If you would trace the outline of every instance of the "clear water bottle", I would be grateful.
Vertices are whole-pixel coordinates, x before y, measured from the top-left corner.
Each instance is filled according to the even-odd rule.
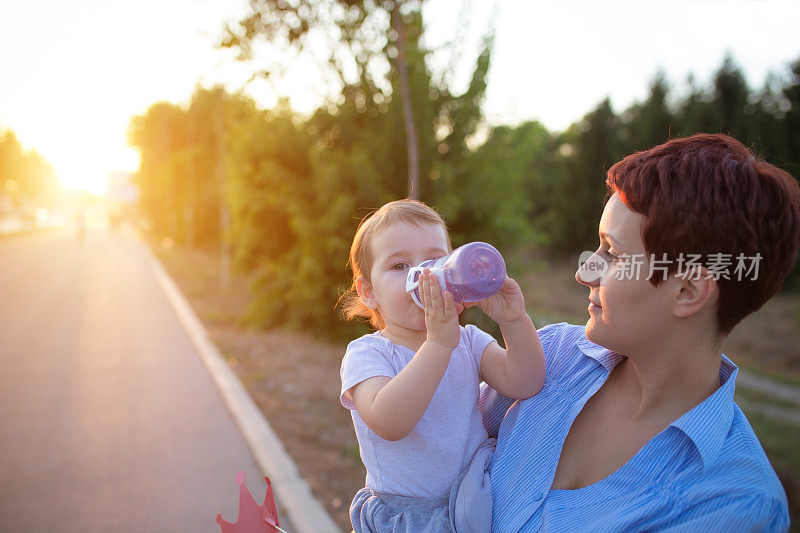
[[[450,292],[456,302],[476,302],[492,296],[500,290],[506,278],[506,267],[502,256],[493,246],[484,242],[471,242],[458,248],[446,256],[435,260],[428,260],[415,267],[409,269],[406,282],[406,290],[420,308],[424,308],[421,302],[419,276],[426,267],[439,278],[441,288]]]

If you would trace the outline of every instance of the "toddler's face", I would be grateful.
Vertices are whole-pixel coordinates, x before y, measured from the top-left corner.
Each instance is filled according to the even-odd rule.
[[[436,259],[449,253],[445,231],[441,225],[430,225],[416,226],[400,222],[384,229],[372,242],[373,265],[370,274],[372,300],[364,299],[367,307],[378,310],[390,332],[399,329],[425,330],[424,312],[413,301],[405,289],[405,285],[408,269],[430,259]]]

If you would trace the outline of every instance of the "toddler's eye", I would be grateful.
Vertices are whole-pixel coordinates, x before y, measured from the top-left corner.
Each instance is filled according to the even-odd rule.
[[[404,263],[400,262],[395,264],[390,268],[393,270],[405,270],[405,267],[406,269],[408,265]]]

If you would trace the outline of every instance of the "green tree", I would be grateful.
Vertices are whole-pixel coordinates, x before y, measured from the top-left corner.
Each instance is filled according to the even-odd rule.
[[[331,61],[340,78],[341,91],[308,119],[299,118],[286,107],[268,113],[249,126],[250,134],[237,139],[231,175],[232,238],[237,266],[255,275],[252,319],[264,327],[308,328],[313,324],[319,332],[344,330],[332,306],[349,283],[345,267],[349,247],[360,218],[387,201],[408,196],[408,136],[402,134],[407,122],[407,103],[400,98],[402,79],[397,73],[405,64],[420,152],[419,165],[421,177],[414,192],[423,200],[439,207],[457,229],[464,223],[457,198],[466,178],[464,170],[471,151],[466,147],[480,122],[480,110],[491,53],[491,39],[486,39],[471,84],[464,94],[453,94],[442,77],[434,76],[427,65],[428,51],[421,46],[424,27],[419,3],[386,4],[356,3],[345,13],[336,10],[341,3],[329,2],[340,35],[346,39],[345,51],[353,54],[367,25],[382,44],[356,55],[357,77],[347,77],[336,55]],[[292,30],[294,15],[300,15],[302,1],[286,11],[286,3],[264,2],[254,7],[261,15],[241,22],[237,29],[229,29],[230,44],[243,51],[263,37],[301,49],[316,27],[330,23],[330,19],[317,19],[308,5],[301,18],[309,22]],[[400,38],[388,23],[399,5],[406,39],[402,57],[397,48]],[[475,202],[480,213],[490,213],[499,202],[485,198]],[[366,65],[380,59],[387,67],[379,78]],[[253,146],[269,144],[270,150],[254,150]],[[387,18],[375,18],[382,11]]]
[[[255,0],[250,3],[251,11],[234,26],[228,24],[221,46],[239,49],[241,58],[252,58],[253,44],[264,39],[270,44],[299,53],[309,49],[321,36],[327,36],[329,54],[327,64],[343,87],[350,86],[356,89],[357,102],[364,107],[371,101],[379,101],[385,98],[386,79],[373,73],[384,71],[388,62],[392,65],[393,93],[399,95],[402,105],[403,125],[405,130],[409,196],[418,197],[419,171],[419,146],[412,85],[408,55],[418,40],[408,34],[409,26],[421,18],[421,1],[386,0],[295,0],[291,2],[283,0]],[[271,75],[274,69],[283,70],[286,65],[274,65],[264,74]]]
[[[663,72],[659,72],[651,83],[648,98],[641,104],[636,103],[622,114],[627,127],[624,132],[625,151],[633,151],[647,149],[666,141],[673,132],[674,117],[668,107],[667,98],[669,91],[669,87]]]
[[[223,213],[227,211],[225,200],[230,132],[243,115],[255,112],[252,102],[238,94],[229,94],[219,87],[208,89],[197,87],[187,108],[167,103],[158,103],[150,107],[145,114],[133,118],[129,127],[129,142],[141,152],[141,164],[137,179],[140,190],[140,203],[156,235],[169,237],[179,244],[209,248],[218,248],[223,242]]]
[[[154,233],[158,235],[178,239],[180,229],[179,218],[182,202],[182,191],[178,170],[179,162],[176,156],[183,147],[185,136],[182,130],[185,122],[185,112],[178,106],[164,102],[151,105],[144,115],[133,117],[128,129],[129,143],[140,151],[140,168],[135,180],[140,190],[140,205]]]
[[[757,93],[751,94],[749,99],[751,103],[748,108],[748,121],[752,139],[759,152],[769,157],[770,162],[783,167],[792,157],[785,150],[783,138],[785,119],[785,112],[782,107],[786,104],[778,88],[778,82],[776,76],[769,74],[761,90]]]
[[[5,191],[16,204],[27,202],[46,204],[54,201],[59,188],[56,172],[50,163],[36,150],[26,151],[12,130],[2,130],[0,134],[0,191]]]
[[[783,153],[785,158],[782,162],[784,168],[792,174],[796,179],[800,180],[800,58],[791,64],[789,70],[789,78],[781,91],[783,98],[781,111],[785,110],[781,128]],[[788,287],[800,292],[800,256],[798,256],[791,274],[786,283]]]
[[[459,211],[453,229],[453,240],[459,243],[491,239],[492,243],[500,249],[509,250],[525,243],[541,242],[547,230],[536,224],[549,205],[549,152],[552,147],[552,140],[546,128],[538,122],[526,122],[516,127],[498,126],[491,130],[486,141],[465,159],[457,196]]]
[[[730,55],[724,58],[723,64],[717,72],[714,79],[712,97],[710,104],[712,123],[710,127],[711,131],[729,134],[746,144],[751,144],[754,139],[749,117],[753,110],[749,103],[750,92],[743,74]]]
[[[781,131],[783,138],[781,144],[787,159],[786,164],[790,166],[796,178],[800,174],[800,58],[791,64],[789,70],[789,77],[781,91],[782,99],[780,110],[784,112]]]
[[[606,98],[580,122],[572,126],[561,136],[560,143],[567,149],[562,149],[561,169],[558,181],[553,184],[550,205],[546,216],[547,224],[551,229],[550,248],[555,254],[563,255],[596,248],[598,239],[597,232],[597,222],[602,214],[604,200],[606,193],[605,179],[607,170],[626,154],[619,141],[620,121],[611,108],[610,101]]]
[[[439,205],[454,233],[455,242],[463,243],[482,231],[485,240],[503,238],[500,233],[493,232],[491,227],[480,223],[500,210],[496,196],[470,196],[466,190],[487,189],[498,183],[486,174],[477,173],[470,170],[469,162],[474,156],[470,143],[476,134],[482,119],[481,105],[486,91],[488,70],[490,66],[493,46],[493,35],[485,37],[469,86],[463,95],[453,96],[445,85],[437,88],[436,110],[433,134],[440,133],[441,140],[435,143],[435,152],[437,159],[432,170],[433,183],[429,201]],[[522,214],[512,211],[511,217]]]
[[[702,132],[711,132],[713,129],[713,124],[712,111],[710,103],[711,97],[708,90],[698,86],[694,77],[691,73],[687,78],[687,84],[689,91],[687,95],[680,104],[676,112],[677,118],[677,136],[686,136]]]

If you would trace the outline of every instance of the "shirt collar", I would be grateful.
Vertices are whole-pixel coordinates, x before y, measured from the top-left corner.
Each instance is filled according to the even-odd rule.
[[[699,404],[685,413],[670,425],[680,430],[693,442],[701,457],[704,468],[710,466],[716,459],[724,443],[732,422],[734,413],[734,400],[735,382],[738,371],[738,367],[722,353],[719,375],[720,386],[714,393]]]
[[[584,334],[576,343],[579,348],[584,354],[600,363],[607,370],[612,370],[615,365],[625,357],[624,356],[588,340]]]
[[[681,431],[693,442],[701,457],[705,469],[715,461],[724,442],[733,419],[735,381],[739,368],[728,358],[723,353],[719,372],[720,386],[714,393],[699,404],[685,413],[670,425]],[[590,341],[584,335],[575,343],[584,354],[597,361],[609,371],[626,356],[624,356]]]

